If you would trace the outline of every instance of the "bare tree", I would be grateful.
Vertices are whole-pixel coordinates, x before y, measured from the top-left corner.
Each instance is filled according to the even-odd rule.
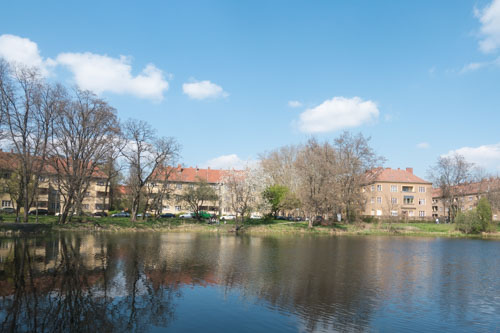
[[[61,104],[62,92],[62,87],[48,85],[41,79],[37,69],[18,66],[10,66],[4,61],[0,61],[0,113],[3,119],[2,125],[4,134],[13,150],[17,161],[16,166],[19,170],[19,183],[17,217],[21,203],[24,210],[24,221],[28,222],[28,212],[36,196],[40,176],[43,170],[47,154],[48,143],[52,128],[52,122],[56,111]]]
[[[314,218],[317,214],[322,216],[335,209],[337,202],[335,175],[336,161],[335,151],[331,145],[327,143],[320,144],[314,139],[310,139],[299,153],[295,165],[300,176],[300,184],[298,192],[298,196],[309,218],[309,227],[312,228]]]
[[[260,155],[260,165],[267,179],[267,185],[279,185],[286,186],[292,192],[296,192],[299,185],[299,177],[295,164],[298,155],[302,148],[301,146],[290,145],[281,147],[270,152],[266,153]]]
[[[467,162],[464,156],[457,154],[449,156],[440,156],[434,166],[429,171],[429,176],[435,185],[441,189],[445,212],[447,207],[450,220],[454,221],[456,215],[461,208],[461,186],[468,182],[472,179],[472,173],[474,165],[475,164]]]
[[[145,185],[150,182],[152,177],[159,167],[163,166],[176,159],[179,153],[180,147],[175,139],[164,137],[160,138],[156,137],[154,129],[147,122],[136,120],[128,120],[124,126],[124,131],[125,137],[128,141],[127,147],[124,149],[123,154],[127,161],[129,166],[129,170],[130,188],[132,200],[132,205],[131,220],[136,221],[139,206]]]
[[[88,189],[91,179],[101,175],[98,166],[103,164],[112,149],[114,137],[119,134],[120,130],[116,114],[116,110],[90,92],[86,91],[76,90],[74,98],[67,96],[65,105],[61,107],[54,121],[54,133],[51,144],[51,166],[56,170],[56,177],[59,193],[63,198],[62,212],[58,223],[65,223],[71,211],[80,209],[83,198]]]
[[[259,203],[258,200],[263,189],[262,173],[260,170],[247,167],[243,170],[229,170],[225,172],[222,178],[223,188],[223,201],[232,211],[236,213],[236,221],[240,221],[243,222],[245,216],[251,213],[252,209],[257,209]]]
[[[180,195],[180,199],[188,205],[195,215],[196,219],[201,219],[200,213],[206,203],[215,202],[219,199],[219,197],[212,185],[207,183],[206,179],[198,178],[197,183],[184,189],[183,193]]]
[[[343,132],[334,142],[334,147],[336,154],[336,162],[335,179],[337,186],[337,190],[340,211],[344,214],[348,222],[354,222],[360,211],[363,210],[365,203],[365,196],[361,193],[365,172],[384,162],[384,158],[377,156],[374,151],[369,145],[369,138],[365,138],[362,134],[354,135],[348,132]]]

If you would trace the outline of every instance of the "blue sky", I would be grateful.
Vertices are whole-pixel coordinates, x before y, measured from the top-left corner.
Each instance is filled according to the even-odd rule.
[[[169,1],[147,2],[104,1],[66,2],[17,1],[4,4],[0,30],[0,57],[40,66],[48,78],[95,91],[117,109],[121,119],[134,118],[149,121],[161,135],[176,137],[183,147],[181,162],[188,166],[241,166],[244,161],[258,158],[258,154],[288,144],[302,143],[312,136],[330,140],[336,137],[345,129],[372,137],[371,143],[378,153],[387,158],[386,167],[414,167],[416,174],[425,177],[428,169],[440,155],[456,151],[493,172],[500,172],[500,0],[470,1],[422,1]]]

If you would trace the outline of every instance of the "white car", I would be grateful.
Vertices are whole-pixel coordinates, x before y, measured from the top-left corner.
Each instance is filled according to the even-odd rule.
[[[184,218],[186,219],[193,218],[193,214],[191,213],[184,213],[186,214],[182,214],[178,217],[180,218]]]
[[[235,220],[236,218],[236,216],[234,215],[225,215],[221,217],[221,220]]]
[[[260,216],[256,214],[251,214],[250,219],[255,219],[253,220],[262,219],[262,216]]]

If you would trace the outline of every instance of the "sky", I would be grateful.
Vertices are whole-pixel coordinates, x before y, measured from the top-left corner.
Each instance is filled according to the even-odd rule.
[[[117,109],[120,119],[141,119],[151,123],[159,135],[175,137],[182,146],[180,163],[189,166],[220,168],[240,167],[259,158],[259,154],[290,144],[300,144],[312,137],[331,141],[346,130],[367,136],[376,152],[386,158],[385,166],[395,168],[413,167],[416,174],[424,178],[438,157],[457,152],[494,174],[500,172],[500,0],[340,1],[84,1],[21,1],[3,3],[0,24],[0,57],[39,68],[46,79],[93,91]]]

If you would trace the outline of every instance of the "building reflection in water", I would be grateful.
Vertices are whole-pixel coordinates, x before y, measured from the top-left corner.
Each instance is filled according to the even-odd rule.
[[[270,311],[297,318],[297,329],[308,331],[361,330],[372,327],[404,329],[416,314],[427,318],[426,328],[437,328],[441,323],[439,318],[428,315],[429,310],[457,321],[466,320],[471,306],[498,314],[499,305],[481,289],[470,285],[478,277],[479,264],[467,263],[459,258],[443,254],[451,247],[460,252],[460,244],[436,239],[390,239],[382,237],[261,237],[143,232],[139,233],[51,234],[41,237],[0,239],[0,331],[147,331],[157,327],[166,328],[178,318],[176,310],[182,305],[185,288],[202,287],[215,289],[221,295],[220,306],[224,306],[224,294],[237,292],[242,300],[262,304],[260,311]],[[498,265],[483,278],[481,287],[499,291]]]

